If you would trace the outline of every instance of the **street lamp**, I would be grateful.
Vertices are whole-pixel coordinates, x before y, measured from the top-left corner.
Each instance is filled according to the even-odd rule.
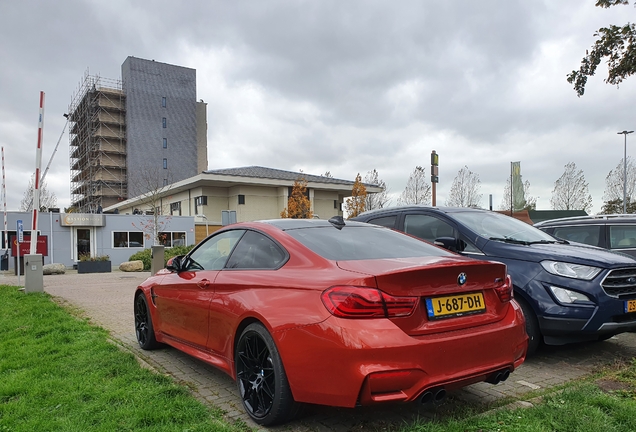
[[[626,214],[626,190],[627,176],[626,171],[627,167],[626,158],[626,141],[627,135],[634,132],[635,131],[627,131],[625,130],[616,134],[623,134],[624,136],[624,185],[623,190],[624,188],[623,199],[623,214]]]

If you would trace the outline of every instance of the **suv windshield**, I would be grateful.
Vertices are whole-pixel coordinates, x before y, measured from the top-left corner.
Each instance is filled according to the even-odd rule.
[[[527,244],[538,243],[553,243],[557,241],[554,237],[528,224],[517,219],[494,212],[479,211],[471,211],[467,212],[457,212],[452,215],[460,222],[479,235],[491,240],[504,241],[515,243]]]

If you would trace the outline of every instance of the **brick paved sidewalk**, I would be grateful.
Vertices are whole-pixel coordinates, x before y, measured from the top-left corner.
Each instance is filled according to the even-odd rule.
[[[483,383],[476,384],[450,394],[447,402],[439,406],[424,406],[416,404],[381,406],[347,409],[316,406],[309,406],[301,417],[293,422],[270,430],[323,431],[379,430],[391,423],[400,424],[416,419],[432,418],[452,411],[453,407],[464,404],[488,404],[508,397],[522,400],[533,391],[549,388],[586,375],[605,365],[636,357],[636,334],[623,334],[604,342],[547,348],[523,364],[506,382],[495,385]],[[115,272],[98,274],[79,274],[71,271],[64,275],[44,276],[44,290],[60,301],[82,310],[92,323],[108,330],[114,339],[148,365],[161,373],[169,374],[177,381],[189,387],[197,398],[203,402],[220,408],[225,411],[228,421],[240,420],[255,429],[260,429],[243,411],[235,383],[229,377],[210,366],[169,347],[154,351],[143,351],[138,346],[134,335],[133,296],[135,287],[148,276],[149,272],[131,273]],[[17,276],[5,272],[0,275],[0,284],[17,285]]]

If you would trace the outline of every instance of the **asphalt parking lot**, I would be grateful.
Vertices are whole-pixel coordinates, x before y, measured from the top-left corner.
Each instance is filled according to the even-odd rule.
[[[267,429],[302,431],[363,431],[390,430],[392,425],[397,425],[417,419],[437,418],[453,411],[457,406],[472,405],[488,406],[492,403],[504,401],[527,407],[538,391],[548,389],[592,373],[602,367],[636,358],[636,334],[629,333],[616,336],[607,341],[543,349],[514,372],[507,381],[496,385],[481,383],[450,393],[445,402],[437,406],[412,404],[350,409],[315,406],[309,406],[298,419],[286,425]],[[129,273],[114,271],[110,273],[90,274],[68,273],[64,275],[44,275],[44,290],[61,303],[79,309],[92,323],[108,330],[115,341],[138,357],[143,365],[173,377],[176,381],[190,388],[194,396],[205,403],[222,409],[228,421],[240,421],[255,429],[266,430],[252,422],[244,412],[233,380],[210,366],[169,347],[155,351],[142,351],[135,340],[133,310],[133,295],[135,286],[149,276],[149,272]],[[17,276],[7,272],[0,275],[0,284],[17,285]]]

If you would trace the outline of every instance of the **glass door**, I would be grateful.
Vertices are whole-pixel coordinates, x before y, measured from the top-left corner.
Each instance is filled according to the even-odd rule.
[[[75,260],[78,261],[80,256],[85,254],[92,255],[92,244],[91,240],[92,236],[92,228],[75,228],[76,249],[76,253]]]

